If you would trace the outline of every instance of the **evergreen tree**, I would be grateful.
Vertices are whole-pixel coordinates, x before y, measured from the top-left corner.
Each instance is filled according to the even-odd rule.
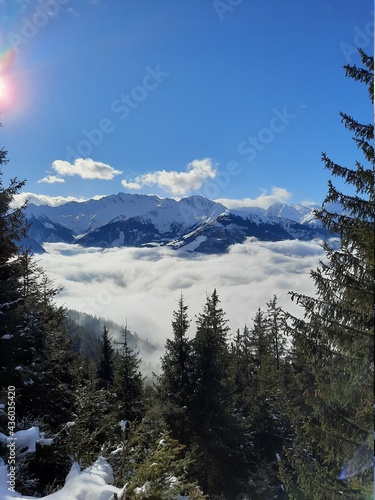
[[[231,346],[231,364],[233,372],[233,377],[235,401],[235,405],[239,414],[244,418],[248,418],[252,405],[251,403],[253,396],[254,359],[250,349],[250,331],[247,325],[245,325],[242,332],[238,329],[236,333],[235,339]]]
[[[340,166],[323,154],[323,162],[332,175],[342,179],[349,187],[347,194],[339,191],[331,180],[323,207],[316,215],[325,227],[340,237],[339,247],[325,242],[326,259],[312,275],[316,290],[315,298],[293,293],[291,297],[304,308],[304,319],[289,318],[288,327],[294,346],[295,374],[290,391],[292,404],[290,415],[296,434],[293,448],[287,451],[288,462],[284,464],[283,476],[290,498],[306,499],[367,498],[373,493],[372,453],[373,447],[373,380],[374,230],[374,124],[361,124],[348,115],[341,112],[342,123],[354,134],[354,141],[364,156],[365,164],[357,162],[354,168]],[[363,67],[346,66],[346,75],[367,85],[371,101],[373,102],[373,60],[360,51]]]
[[[239,419],[234,410],[233,390],[230,365],[230,354],[227,343],[229,329],[215,289],[212,295],[208,297],[202,313],[197,317],[197,332],[193,342],[194,356],[194,369],[193,374],[194,392],[191,404],[192,419],[191,426],[194,431],[194,441],[200,454],[196,464],[196,473],[204,493],[232,496],[238,494],[241,488],[239,479],[243,471],[243,454],[241,450],[242,429]]]
[[[26,182],[15,179],[11,179],[9,186],[5,187],[2,179],[3,173],[0,167],[0,318],[2,326],[2,334],[0,338],[0,383],[2,388],[11,385],[9,375],[12,371],[12,360],[14,348],[14,335],[13,328],[17,320],[17,313],[23,302],[21,291],[21,262],[22,250],[19,243],[25,235],[27,228],[23,208],[12,209],[11,204]],[[7,152],[2,148],[0,152],[0,166],[8,164]]]
[[[53,288],[50,281],[43,271],[37,265],[27,250],[20,258],[20,266],[22,275],[19,280],[22,303],[18,308],[12,319],[8,317],[7,330],[12,332],[11,337],[8,341],[8,372],[6,378],[7,385],[15,385],[18,399],[17,412],[19,420],[27,416],[41,419],[44,424],[48,424],[52,428],[57,428],[61,423],[70,418],[72,410],[73,363],[75,357],[63,326],[65,313],[63,309],[55,307],[54,298],[59,289]]]
[[[266,318],[266,322],[269,335],[271,339],[273,351],[273,357],[276,363],[276,369],[279,371],[281,368],[282,360],[284,359],[287,350],[286,345],[286,337],[284,333],[283,326],[283,318],[282,309],[277,304],[277,298],[275,294],[273,299],[267,303]]]
[[[74,461],[78,461],[82,467],[86,467],[92,464],[104,448],[111,445],[112,436],[120,432],[116,432],[118,425],[115,413],[113,409],[116,403],[116,395],[112,392],[103,388],[99,390],[97,388],[97,379],[91,379],[78,387],[76,393],[76,398],[74,408],[74,425],[65,429],[62,438],[64,443],[66,440],[65,451],[65,455],[71,456]]]
[[[114,471],[117,485],[124,488],[124,492],[119,498],[166,499],[188,498],[192,500],[203,500],[203,496],[195,481],[188,479],[191,475],[191,468],[194,458],[191,452],[186,451],[185,447],[172,438],[169,432],[162,431],[162,420],[155,418],[152,408],[139,425],[128,429],[124,429],[124,437],[122,445],[117,449],[121,451],[121,466],[119,467],[119,453],[112,454],[110,461]]]
[[[55,354],[63,352],[69,356],[69,347],[66,343],[60,325],[63,312],[55,307],[53,301],[58,289],[54,289],[45,274],[36,264],[29,251],[22,248],[20,243],[28,231],[24,213],[25,205],[16,209],[11,208],[15,196],[25,183],[12,179],[8,188],[3,187],[0,170],[0,316],[2,323],[2,335],[0,339],[0,374],[2,387],[15,386],[17,394],[17,413],[19,420],[29,414],[30,418],[43,416],[44,422],[54,426],[63,416],[64,411],[68,411],[69,403],[65,404],[67,392],[60,377],[55,375],[58,370],[68,370],[70,358],[59,364],[55,364]],[[7,163],[6,152],[3,148],[0,152],[0,165]],[[53,339],[59,330],[60,341],[53,354]]]
[[[119,345],[120,347],[114,373],[114,390],[117,396],[117,411],[118,421],[125,420],[133,422],[142,418],[144,412],[143,397],[143,377],[139,369],[140,361],[137,354],[128,346],[128,329],[126,325],[122,332],[122,339]]]
[[[259,308],[253,320],[253,325],[250,332],[250,341],[249,345],[251,354],[253,358],[253,362],[257,365],[258,369],[264,364],[266,359],[272,356],[272,345],[271,345],[269,332],[267,328],[265,313]]]
[[[191,355],[192,351],[191,346],[191,342],[186,335],[190,324],[187,314],[188,306],[185,305],[182,294],[178,303],[178,310],[173,312],[173,317],[172,326],[174,335],[173,339],[167,339],[165,347],[165,353],[161,360],[161,374],[158,378],[158,393],[161,411],[168,429],[170,429],[172,437],[185,445],[190,442],[191,430],[189,427],[189,417],[188,412],[192,394],[192,383],[191,379],[192,363]]]
[[[282,333],[278,330],[276,335],[275,329],[279,319],[279,312],[275,306],[276,297],[269,304],[266,312],[258,309],[251,328],[245,327],[242,337],[240,353],[241,362],[240,367],[242,373],[237,376],[241,382],[240,386],[236,390],[239,396],[241,412],[246,424],[247,445],[248,481],[246,491],[250,498],[256,499],[271,498],[283,498],[281,483],[278,477],[278,457],[282,449],[283,440],[287,437],[288,429],[284,408],[283,381],[283,362],[280,355],[282,342],[278,338]],[[276,342],[275,337],[277,337],[280,349],[276,348]]]
[[[103,330],[101,340],[101,348],[99,357],[97,374],[98,380],[98,387],[107,389],[111,385],[113,381],[114,369],[113,370],[114,356],[114,351],[107,327],[103,325]]]
[[[60,424],[70,417],[72,410],[72,386],[73,380],[70,366],[74,357],[63,326],[64,311],[54,305],[54,298],[59,289],[53,288],[48,278],[38,266],[28,250],[22,248],[21,242],[27,231],[23,208],[12,209],[13,199],[25,183],[12,179],[9,188],[4,188],[0,179],[0,317],[2,324],[2,333],[0,341],[0,375],[2,388],[14,385],[16,396],[16,430],[23,430],[26,422],[31,422],[42,430],[53,434]],[[38,483],[38,492],[42,492],[54,478],[50,457],[46,457],[42,449],[38,447],[36,454],[31,458],[22,462],[23,469],[19,475],[25,485],[34,485]],[[6,163],[6,151],[0,150],[0,164]],[[57,471],[56,479],[65,474],[65,469]],[[7,431],[1,426],[1,432]],[[36,480],[30,480],[34,475]]]

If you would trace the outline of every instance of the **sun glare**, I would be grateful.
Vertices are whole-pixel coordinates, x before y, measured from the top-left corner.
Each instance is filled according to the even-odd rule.
[[[14,91],[15,90],[14,81],[12,70],[12,67],[15,60],[15,51],[10,48],[2,48],[0,55],[0,107],[1,105],[0,112],[14,107],[15,102],[15,98]]]
[[[15,112],[16,100],[17,102],[14,82],[9,78],[5,79],[0,77],[0,111],[7,111],[11,109]]]
[[[5,81],[0,79],[0,104],[2,108],[4,107],[8,107],[10,104],[10,94],[8,85]]]

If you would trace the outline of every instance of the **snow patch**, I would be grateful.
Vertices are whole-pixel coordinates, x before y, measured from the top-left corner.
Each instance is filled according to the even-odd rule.
[[[103,457],[99,457],[97,461],[91,466],[80,472],[79,463],[73,463],[71,469],[66,478],[64,487],[57,492],[43,497],[43,499],[50,500],[112,500],[115,492],[120,497],[124,490],[112,485],[113,481],[113,475],[111,467]],[[4,462],[0,462],[0,500],[21,500],[34,498],[35,497],[24,496],[8,490],[7,482],[8,480],[8,469]]]
[[[0,433],[0,442],[4,444],[14,441],[17,449],[25,453],[32,453],[36,451],[36,443],[43,445],[50,445],[53,443],[53,439],[49,438],[44,438],[45,434],[40,432],[38,427],[32,427],[25,430],[20,430],[16,432],[10,437],[9,437],[4,434]]]
[[[151,488],[151,484],[150,482],[146,482],[142,487],[138,487],[134,489],[134,493],[137,495],[146,494]]]

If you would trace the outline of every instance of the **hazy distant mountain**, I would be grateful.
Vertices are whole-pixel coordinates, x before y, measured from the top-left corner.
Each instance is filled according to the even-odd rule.
[[[119,343],[122,339],[122,332],[124,327],[108,319],[97,317],[81,312],[69,309],[66,314],[65,325],[69,336],[73,341],[73,349],[89,359],[98,359],[101,345],[100,340],[104,325],[108,330],[115,349],[119,348]],[[128,345],[134,352],[138,353],[141,360],[142,369],[144,374],[150,374],[158,369],[159,354],[163,351],[161,346],[142,337],[142,331],[138,336],[138,332],[130,331],[128,328],[127,337]]]
[[[299,205],[291,205],[276,203],[267,209],[253,207],[230,210],[221,204],[200,196],[193,196],[177,200],[145,195],[120,193],[95,200],[90,200],[83,202],[71,202],[55,207],[44,205],[38,206],[30,204],[25,212],[30,224],[29,237],[41,245],[47,242],[63,242],[103,248],[114,247],[133,247],[165,245],[190,251],[212,253],[225,252],[231,244],[243,242],[246,237],[255,237],[261,240],[270,241],[293,239],[309,240],[318,237],[326,237],[327,233],[314,217],[312,208]]]

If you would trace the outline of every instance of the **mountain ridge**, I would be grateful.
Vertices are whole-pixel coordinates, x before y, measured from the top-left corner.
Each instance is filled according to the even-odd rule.
[[[327,233],[314,216],[314,208],[301,205],[288,205],[284,203],[275,203],[266,209],[259,207],[244,207],[229,209],[222,204],[197,195],[183,198],[178,200],[150,195],[120,193],[82,202],[71,201],[56,207],[30,204],[26,209],[26,216],[30,225],[29,240],[40,246],[48,242],[63,242],[103,248],[130,246],[136,247],[166,245],[176,249],[185,247],[187,251],[210,253],[221,253],[226,251],[231,244],[241,243],[248,237],[275,241],[279,239],[309,239],[326,237]]]

